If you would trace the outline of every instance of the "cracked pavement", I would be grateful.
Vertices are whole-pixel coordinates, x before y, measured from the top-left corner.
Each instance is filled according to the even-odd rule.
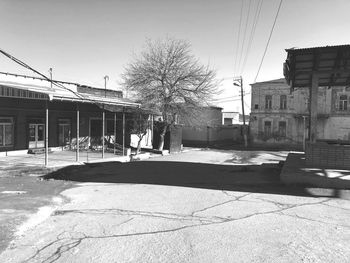
[[[77,187],[65,191],[60,194],[71,201],[60,206],[44,221],[18,236],[0,256],[0,262],[347,262],[350,257],[350,201],[326,197],[317,197],[288,194],[224,189],[197,188],[177,185],[160,185],[141,183],[79,183]]]

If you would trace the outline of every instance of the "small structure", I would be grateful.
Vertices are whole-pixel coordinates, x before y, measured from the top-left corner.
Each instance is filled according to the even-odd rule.
[[[350,45],[341,45],[339,46],[331,46],[296,49],[286,49],[287,54],[287,58],[284,64],[284,75],[292,91],[296,88],[305,88],[309,90],[310,95],[309,134],[309,141],[306,148],[306,160],[308,164],[322,166],[350,168],[350,153],[349,149],[350,140],[340,141],[334,146],[334,142],[328,142],[325,140],[320,144],[318,138],[319,121],[318,119],[319,87],[345,87],[344,93],[339,101],[343,108],[348,107],[349,99],[347,96],[347,88],[350,83]],[[337,107],[335,104],[333,107]]]
[[[240,116],[239,112],[222,112],[223,118],[222,124],[224,125],[241,124],[240,120]]]
[[[243,114],[242,114],[238,112],[222,112],[223,117],[222,124],[225,125],[243,125]],[[250,119],[249,115],[245,115],[245,122],[249,124]]]
[[[192,119],[188,119],[183,121],[182,122],[180,117],[180,122],[183,126],[182,133],[182,142],[184,146],[199,146],[203,147],[219,145],[230,145],[230,146],[234,143],[238,144],[243,142],[242,131],[242,125],[230,125],[230,126],[222,124],[222,108],[213,106],[208,107],[203,107],[199,109],[199,114]]]
[[[128,120],[133,109],[140,108],[139,104],[123,98],[122,92],[113,90],[101,89],[68,82],[56,81],[51,82],[41,78],[5,73],[0,73],[0,152],[6,152],[20,150],[27,150],[34,153],[46,153],[45,164],[48,164],[48,153],[50,148],[70,149],[76,151],[76,161],[79,161],[79,151],[86,149],[92,149],[101,150],[103,159],[105,149],[110,148],[115,154],[117,145],[121,145],[124,154],[125,147],[129,142],[127,126]]]
[[[185,126],[210,126],[221,125],[222,121],[222,109],[221,107],[211,106],[203,107],[199,107],[194,109],[192,115],[186,116],[178,116],[178,123]]]

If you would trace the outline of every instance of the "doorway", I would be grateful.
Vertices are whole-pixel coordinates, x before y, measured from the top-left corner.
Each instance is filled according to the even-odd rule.
[[[36,124],[30,123],[29,126],[29,147],[30,149],[39,148],[43,148],[45,145],[44,139],[45,133],[45,128],[44,124]]]
[[[59,133],[58,131],[59,146],[64,147],[70,145],[71,141],[71,124],[70,119],[59,119],[58,124]]]

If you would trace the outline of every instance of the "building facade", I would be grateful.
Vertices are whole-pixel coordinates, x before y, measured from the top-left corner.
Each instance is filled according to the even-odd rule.
[[[137,108],[141,105],[123,98],[120,91],[100,89],[73,83],[55,81],[55,86],[45,79],[9,74],[0,74],[0,152],[6,152],[20,150],[34,151],[38,149],[50,148],[75,149],[73,148],[86,149],[99,148],[103,145],[102,138],[104,138],[105,148],[116,143],[126,146],[131,141],[128,135],[128,119],[131,115],[132,110]]]
[[[261,145],[281,145],[302,147],[304,140],[308,138],[309,116],[309,90],[304,88],[295,89],[291,92],[290,88],[286,83],[285,79],[277,79],[273,80],[251,84],[252,94],[250,124],[250,133],[252,144]],[[318,92],[317,119],[317,140],[340,141],[350,141],[350,109],[349,105],[350,93],[350,87],[320,87]]]

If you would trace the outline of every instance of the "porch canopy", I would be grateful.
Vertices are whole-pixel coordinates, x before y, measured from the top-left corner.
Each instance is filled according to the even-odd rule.
[[[125,113],[139,111],[140,103],[134,102],[119,95],[107,95],[107,92],[116,92],[118,91],[98,89],[100,91],[96,93],[96,88],[69,82],[55,81],[51,82],[45,79],[8,73],[0,72],[0,97],[10,98],[29,99],[40,100],[48,102],[51,101],[76,103],[77,107],[76,112],[77,128],[77,132],[76,136],[77,140],[76,152],[77,152],[76,160],[79,161],[79,117],[80,119],[79,103],[87,103],[96,105],[102,112],[102,134],[105,135],[105,111],[114,112],[114,121],[116,124],[116,112],[123,112],[123,153],[124,155],[125,125]],[[48,150],[49,110],[48,103],[46,103],[45,114],[45,163],[47,166],[48,160]],[[104,140],[102,140],[102,158],[104,158]],[[91,90],[91,93],[79,91],[83,86],[85,90]],[[114,127],[114,134],[116,134],[116,127]]]
[[[49,81],[43,79],[27,77],[18,79],[15,74],[6,74],[5,79],[3,74],[0,74],[0,96],[5,97],[27,98],[32,99],[41,99],[53,101],[79,102],[84,103],[90,103],[98,105],[109,105],[117,107],[123,111],[123,108],[136,108],[140,107],[140,104],[127,99],[114,96],[108,96],[79,92],[78,91],[79,84],[59,81],[54,81],[55,85],[50,85]],[[103,94],[103,89],[100,90]]]
[[[296,87],[312,87],[312,76],[317,74],[318,84],[320,86],[344,86],[350,84],[350,45],[341,45],[339,46],[330,46],[309,48],[295,49],[296,48],[286,49],[287,54],[287,58],[284,64],[284,75],[288,83],[292,89]]]
[[[283,69],[285,78],[292,90],[295,88],[310,88],[310,122],[309,137],[311,142],[316,142],[317,122],[317,112],[318,86],[345,86],[350,84],[350,45],[340,45],[338,46],[329,46],[297,49],[297,48],[286,49],[287,57]]]

